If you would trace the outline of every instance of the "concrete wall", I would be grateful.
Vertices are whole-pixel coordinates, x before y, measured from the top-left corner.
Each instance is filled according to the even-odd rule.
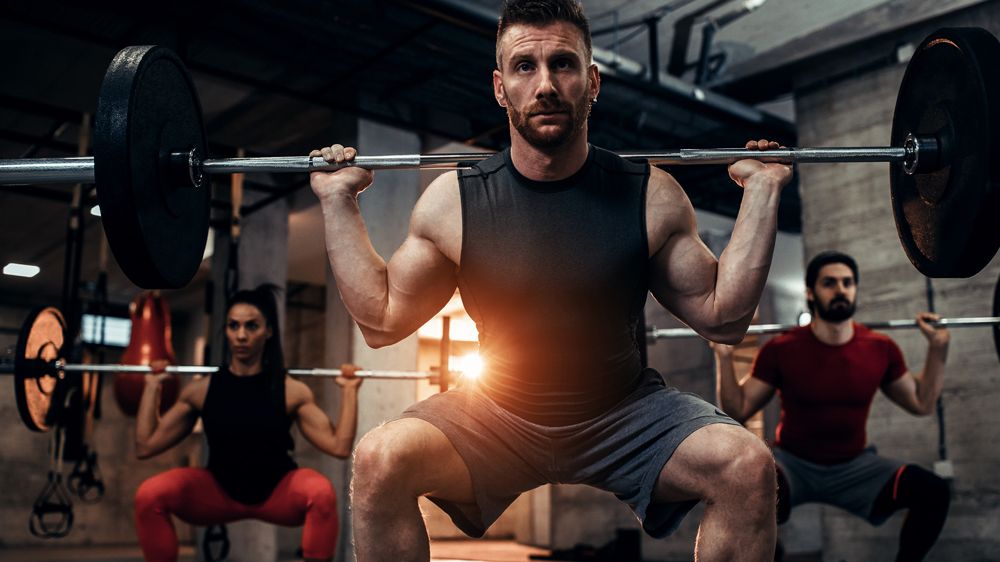
[[[885,164],[843,164],[800,167],[805,256],[830,248],[845,251],[857,257],[861,272],[858,319],[907,318],[926,308],[925,280],[909,263],[898,240],[889,199],[889,179]],[[994,469],[1000,457],[997,426],[1000,418],[997,408],[1000,375],[989,329],[953,330],[943,395],[948,449],[955,468],[952,506],[944,531],[929,559],[936,560],[1000,559],[1000,477]],[[991,3],[837,55],[798,79],[803,86],[796,99],[800,145],[887,145],[895,98],[905,65],[900,64],[863,72],[814,88],[826,76],[854,65],[859,57],[893,53],[897,43],[919,40],[931,30],[948,25],[979,25],[1000,33],[1000,5]],[[937,458],[938,432],[935,417],[917,418],[909,415],[880,395],[873,405],[868,426],[869,439],[884,454],[930,467]],[[824,507],[819,511],[824,560],[885,560],[894,557],[902,516],[898,515],[877,529],[837,509]],[[934,280],[937,312],[947,316],[990,315],[994,283],[1000,270],[1000,260],[994,259],[990,266],[972,279]],[[921,371],[926,351],[925,339],[916,330],[891,334],[903,350],[911,371]]]

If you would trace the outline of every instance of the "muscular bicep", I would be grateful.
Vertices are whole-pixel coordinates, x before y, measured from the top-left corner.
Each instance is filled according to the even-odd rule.
[[[917,391],[917,383],[913,376],[910,372],[906,372],[902,376],[891,382],[882,386],[883,393],[891,400],[908,412],[919,415],[921,412],[920,402]]]
[[[659,302],[680,319],[695,329],[710,308],[717,271],[717,263],[715,257],[694,232],[678,232],[672,236],[651,259],[650,278],[650,289]]]
[[[337,430],[332,421],[316,402],[312,391],[303,382],[291,380],[286,388],[290,401],[296,404],[295,411],[295,419],[300,431],[307,441],[324,453],[343,458],[350,454],[350,447],[344,448],[338,446]]]
[[[298,408],[296,415],[297,423],[302,434],[312,445],[321,450],[325,450],[330,447],[335,437],[334,427],[328,416],[318,406],[312,399]]]
[[[177,402],[162,415],[157,422],[157,426],[144,445],[144,458],[155,456],[173,447],[190,434],[194,427],[200,414],[193,404],[193,394],[199,391],[199,388],[191,388],[199,383],[194,383],[185,388]]]
[[[699,237],[693,207],[681,188],[669,175],[654,168],[651,174],[647,202],[647,224],[651,251],[649,278],[650,289],[655,298],[674,315],[697,331],[712,322],[714,297],[718,268],[718,263],[714,255]]]
[[[388,299],[386,314],[391,321],[389,326],[391,331],[410,333],[426,322],[445,305],[454,293],[457,285],[455,270],[455,264],[442,254],[435,242],[419,234],[411,231],[401,247],[393,256],[387,265]]]
[[[418,201],[412,213],[409,230],[405,239],[386,265],[387,289],[383,306],[384,314],[377,331],[391,335],[391,342],[411,334],[441,309],[453,295],[457,286],[457,265],[461,242],[461,214],[456,175],[451,174],[440,177],[432,183]],[[371,298],[383,298],[373,292]]]

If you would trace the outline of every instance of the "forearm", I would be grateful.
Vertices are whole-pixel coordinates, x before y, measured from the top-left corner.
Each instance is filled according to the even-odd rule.
[[[136,416],[136,429],[135,440],[137,453],[140,457],[145,456],[147,444],[157,428],[158,422],[157,404],[159,400],[161,384],[157,381],[155,382],[146,382],[144,386]]]
[[[355,387],[344,387],[342,396],[339,420],[335,433],[335,451],[341,454],[336,455],[346,457],[350,455],[353,448],[357,428],[358,400],[358,389]]]
[[[347,192],[338,192],[320,199],[324,217],[327,255],[342,299],[348,311],[363,330],[384,331],[388,304],[388,283],[386,263],[372,245],[356,197]]]
[[[759,185],[751,183],[745,187],[740,209],[730,240],[719,259],[714,298],[714,305],[720,326],[731,327],[741,333],[745,332],[757,306],[767,278],[772,258],[777,228],[777,211],[781,188],[770,185]]]
[[[943,377],[948,349],[948,343],[940,345],[933,345],[929,347],[925,362],[925,366],[921,376],[917,378],[917,395],[922,413],[928,415],[935,410],[935,405],[943,389]]]
[[[731,356],[722,356],[716,352],[715,356],[716,366],[716,377],[717,401],[720,408],[728,415],[738,421],[742,422],[743,396],[742,387],[736,379],[735,370],[733,366],[733,360]]]

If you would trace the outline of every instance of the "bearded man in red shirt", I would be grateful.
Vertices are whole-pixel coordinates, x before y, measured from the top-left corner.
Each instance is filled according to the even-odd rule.
[[[854,259],[840,252],[823,252],[811,260],[806,271],[807,300],[814,317],[811,323],[774,338],[761,348],[746,379],[739,381],[735,376],[731,346],[713,345],[716,354],[718,402],[728,415],[743,423],[778,393],[782,405],[773,450],[778,468],[778,523],[787,521],[792,507],[805,503],[821,503],[840,507],[878,526],[897,510],[909,510],[901,531],[897,561],[922,560],[937,539],[946,518],[950,499],[948,482],[917,465],[882,457],[866,441],[866,424],[873,398],[878,389],[907,412],[922,416],[932,414],[941,391],[950,333],[930,325],[938,316],[925,312],[917,316],[918,325],[929,344],[923,372],[910,374],[900,349],[891,338],[852,321],[857,296],[858,268]]]

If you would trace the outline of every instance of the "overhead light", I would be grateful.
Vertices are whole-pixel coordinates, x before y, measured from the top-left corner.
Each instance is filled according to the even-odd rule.
[[[744,0],[744,7],[748,12],[757,9],[762,5],[768,0]]]
[[[40,272],[40,268],[38,266],[14,263],[12,262],[3,267],[3,273],[6,275],[30,278],[35,276]]]
[[[812,320],[812,316],[810,312],[802,311],[798,317],[798,326],[804,326],[810,324]]]
[[[101,217],[101,210],[99,206],[100,205],[95,205],[90,209],[90,214],[97,217]]]

